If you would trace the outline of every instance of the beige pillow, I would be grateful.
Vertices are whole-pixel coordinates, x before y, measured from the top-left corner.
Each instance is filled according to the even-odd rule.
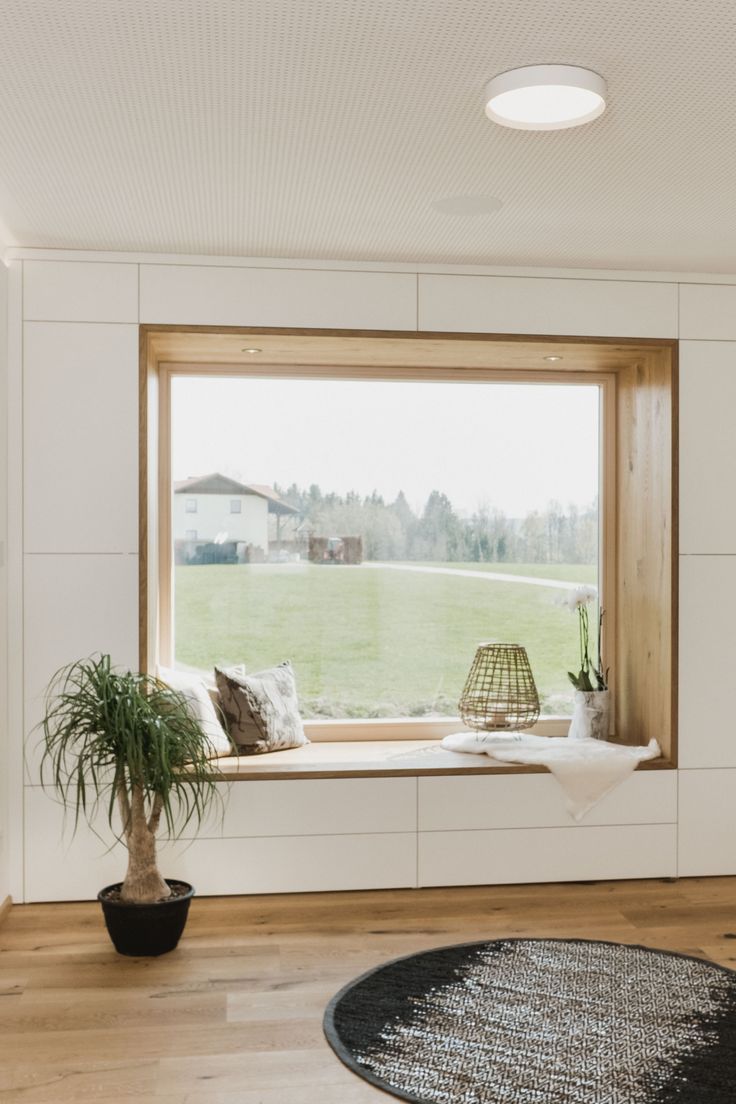
[[[158,667],[158,678],[184,697],[190,713],[199,724],[209,747],[208,758],[228,756],[233,754],[232,744],[226,732],[218,719],[216,710],[204,681],[200,676],[164,667]]]
[[[215,667],[215,676],[220,696],[220,702],[231,740],[240,755],[256,754],[302,746],[308,743],[299,712],[295,676],[290,663],[286,662],[276,667],[248,675]]]

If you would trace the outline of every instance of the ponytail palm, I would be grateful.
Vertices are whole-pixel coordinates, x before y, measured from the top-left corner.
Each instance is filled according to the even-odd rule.
[[[183,696],[149,675],[115,671],[108,655],[77,661],[58,672],[48,688],[45,715],[41,724],[45,742],[41,779],[50,768],[52,783],[64,803],[75,811],[75,828],[82,816],[91,822],[101,806],[110,825],[128,848],[128,867],[120,898],[127,902],[146,903],[168,897],[172,892],[157,869],[156,836],[163,818],[169,836],[177,837],[190,823],[199,824],[217,793],[216,770],[207,757],[208,745],[199,724],[188,710]],[[121,821],[116,826],[116,807]]]

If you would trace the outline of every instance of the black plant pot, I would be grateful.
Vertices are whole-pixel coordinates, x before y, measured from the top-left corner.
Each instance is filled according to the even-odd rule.
[[[120,890],[122,882],[106,887],[98,894],[108,932],[116,950],[123,955],[137,957],[159,956],[176,948],[185,926],[191,900],[194,895],[194,888],[187,883],[166,879],[168,886],[187,886],[186,893],[157,902],[142,904],[126,902],[105,896],[111,891]]]

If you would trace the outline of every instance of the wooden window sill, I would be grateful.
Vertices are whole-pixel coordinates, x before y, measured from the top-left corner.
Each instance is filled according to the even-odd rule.
[[[225,781],[330,778],[389,777],[494,774],[530,774],[547,773],[547,768],[539,765],[508,764],[493,760],[484,755],[461,754],[443,749],[438,740],[361,741],[314,742],[303,747],[254,756],[221,758],[217,762]],[[642,762],[636,769],[675,769],[672,762],[664,758]]]

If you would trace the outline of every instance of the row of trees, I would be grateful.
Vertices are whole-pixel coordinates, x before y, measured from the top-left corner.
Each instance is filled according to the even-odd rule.
[[[432,491],[421,511],[416,514],[401,491],[393,502],[387,502],[376,491],[371,495],[323,493],[317,484],[303,490],[294,484],[286,490],[277,489],[284,499],[299,511],[302,532],[326,536],[362,536],[364,558],[371,560],[402,560],[454,562],[591,563],[597,558],[598,514],[596,503],[582,510],[572,504],[564,509],[558,502],[551,502],[545,511],[533,511],[523,518],[510,518],[497,508],[482,505],[469,517],[460,516],[446,495],[436,490]]]

